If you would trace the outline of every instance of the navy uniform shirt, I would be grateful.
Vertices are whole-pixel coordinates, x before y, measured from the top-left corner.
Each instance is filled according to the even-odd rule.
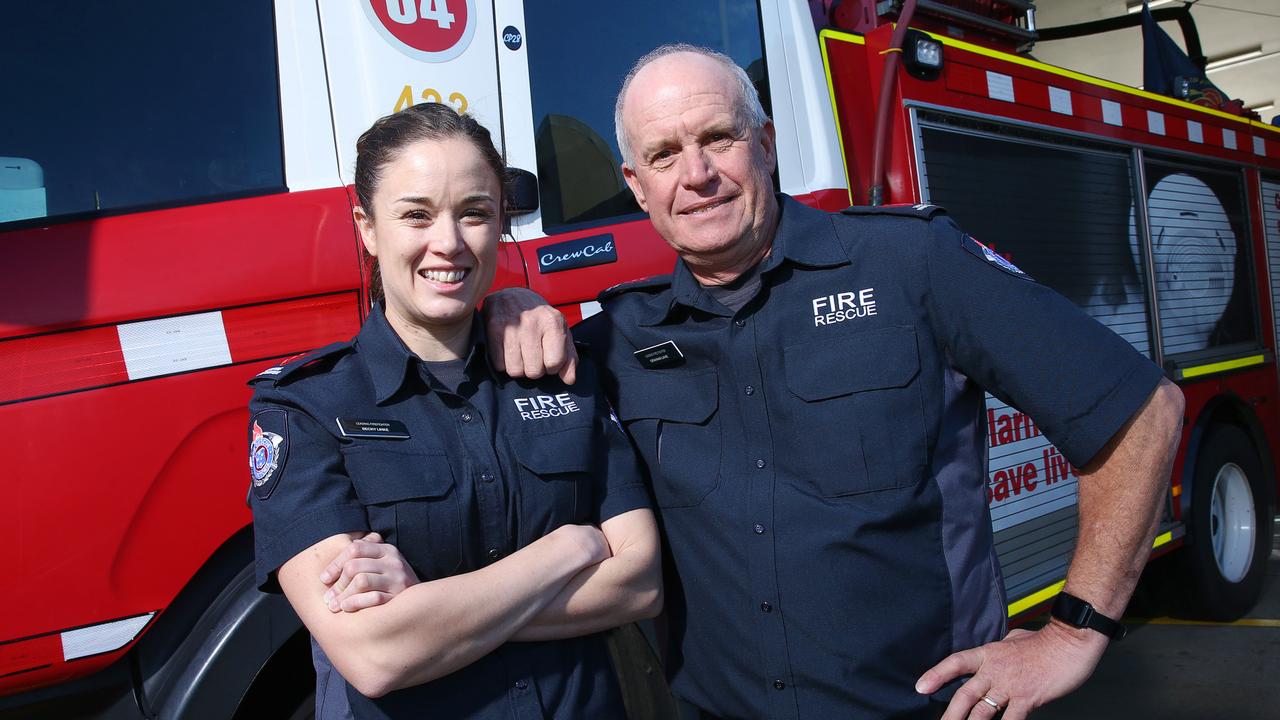
[[[439,383],[396,336],[379,307],[374,309],[356,339],[329,347],[259,376],[251,404],[250,441],[257,580],[264,589],[275,589],[274,572],[290,558],[324,538],[343,532],[376,531],[398,548],[423,582],[476,570],[526,546],[563,524],[596,524],[624,512],[648,506],[648,495],[629,441],[612,420],[588,361],[574,386],[565,386],[555,377],[520,382],[492,373],[486,360],[482,333],[474,332],[463,384],[454,393]],[[602,635],[546,642],[508,643],[471,665],[438,680],[369,700],[348,686],[347,693],[355,718],[445,717],[452,718],[539,718],[622,717],[620,696]]]
[[[783,197],[780,223],[755,296],[736,313],[720,305],[679,262],[673,276],[615,288],[601,296],[606,311],[575,328],[607,370],[606,387],[649,472],[668,548],[666,605],[674,638],[668,664],[675,694],[716,715],[737,718],[936,718],[955,684],[936,698],[920,697],[912,688],[919,675],[951,652],[999,639],[1006,628],[1006,610],[985,492],[987,476],[983,389],[1027,412],[1075,466],[1084,466],[1145,401],[1162,373],[1116,335],[967,236],[934,207],[827,214]]]

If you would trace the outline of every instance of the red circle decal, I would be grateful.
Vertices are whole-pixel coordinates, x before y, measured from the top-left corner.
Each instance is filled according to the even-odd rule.
[[[451,49],[466,37],[470,21],[470,3],[466,0],[366,0],[374,14],[391,36],[408,47],[426,53],[441,53]]]

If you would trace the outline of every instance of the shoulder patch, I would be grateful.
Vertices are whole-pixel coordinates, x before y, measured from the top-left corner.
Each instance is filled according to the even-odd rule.
[[[300,369],[311,366],[326,358],[335,357],[352,347],[352,341],[342,341],[318,349],[297,354],[284,359],[257,374],[249,381],[250,385],[265,381],[270,381],[278,383],[293,375]]]
[[[1026,280],[1035,281],[1031,277],[1006,258],[966,233],[962,235],[961,242],[966,251],[987,263],[1007,273]]]
[[[598,301],[603,302],[624,293],[635,291],[656,291],[671,287],[672,277],[670,273],[622,283],[610,287],[601,292],[598,297]]]
[[[249,466],[253,492],[260,502],[267,500],[278,483],[283,472],[289,449],[288,436],[288,419],[286,410],[273,408],[258,412],[251,421],[249,443]]]
[[[928,204],[896,204],[892,205],[870,206],[852,206],[841,211],[842,214],[854,216],[865,215],[886,215],[917,218],[927,220],[946,213],[945,209],[939,206]]]

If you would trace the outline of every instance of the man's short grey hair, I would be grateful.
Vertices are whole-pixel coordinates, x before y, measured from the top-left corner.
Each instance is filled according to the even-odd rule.
[[[623,123],[623,109],[625,96],[635,76],[650,63],[667,56],[680,53],[692,53],[706,57],[722,65],[736,81],[738,102],[735,109],[739,119],[749,130],[756,131],[763,127],[769,119],[761,104],[757,90],[745,70],[725,54],[705,47],[684,43],[672,43],[658,47],[637,60],[625,77],[615,102],[615,129],[617,142],[623,161],[629,165],[634,165],[631,150]]]

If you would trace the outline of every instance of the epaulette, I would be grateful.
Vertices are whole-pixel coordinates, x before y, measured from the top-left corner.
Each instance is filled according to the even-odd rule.
[[[249,381],[250,385],[265,381],[271,381],[274,385],[294,375],[301,369],[314,366],[326,359],[334,357],[347,350],[353,346],[351,340],[333,343],[318,349],[301,353],[287,358],[259,373]]]
[[[889,215],[907,217],[912,217],[929,221],[938,215],[946,213],[945,209],[939,206],[928,204],[895,204],[893,205],[869,206],[853,206],[840,211],[846,215]]]
[[[626,292],[639,291],[656,291],[670,287],[672,280],[672,274],[664,274],[618,284],[604,290],[598,296],[598,301],[603,302]]]

